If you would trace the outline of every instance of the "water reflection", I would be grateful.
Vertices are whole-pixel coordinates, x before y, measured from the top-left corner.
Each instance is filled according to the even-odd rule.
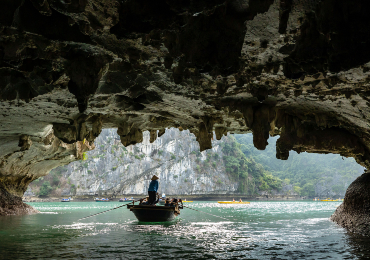
[[[370,256],[367,246],[370,242],[369,238],[348,236],[344,230],[328,220],[336,207],[336,203],[306,202],[256,202],[249,205],[223,205],[210,202],[192,203],[192,208],[216,215],[212,216],[196,211],[184,209],[175,221],[162,223],[139,223],[129,210],[117,210],[78,222],[79,218],[93,214],[117,206],[113,203],[103,205],[96,203],[70,203],[66,205],[47,203],[37,205],[38,210],[54,214],[41,214],[28,216],[0,218],[0,234],[1,240],[0,255],[5,255],[10,259],[28,259],[30,255],[37,259],[50,258],[80,258],[95,259],[99,258],[126,259],[138,259],[155,256],[160,259],[200,259],[318,259],[322,258],[339,259],[362,259]],[[221,220],[216,216],[226,217],[229,221]]]
[[[357,256],[359,260],[360,259],[370,259],[370,238],[368,237],[363,236],[355,234],[348,233],[347,236],[347,242],[351,249],[350,252],[351,250],[352,255]]]

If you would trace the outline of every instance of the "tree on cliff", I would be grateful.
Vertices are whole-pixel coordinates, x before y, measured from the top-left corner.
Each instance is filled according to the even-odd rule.
[[[291,183],[295,188],[294,190],[298,195],[311,197],[323,195],[320,190],[326,190],[325,197],[329,193],[343,196],[349,184],[362,173],[364,168],[356,163],[353,158],[344,158],[335,154],[315,154],[303,152],[299,154],[293,151],[290,152],[288,160],[284,161],[276,158],[276,142],[279,137],[270,137],[268,141],[269,143],[265,150],[261,151],[255,148],[253,144],[253,134],[247,134],[243,135],[235,134],[234,137],[244,155],[262,166],[274,176],[289,181],[283,181],[287,184]]]
[[[277,177],[273,176],[270,172],[266,171],[262,165],[255,162],[254,158],[249,158],[242,152],[240,144],[236,142],[236,140],[232,135],[227,141],[221,144],[224,155],[223,159],[225,164],[226,171],[234,180],[239,182],[239,192],[251,195],[256,195],[258,191],[263,191],[280,190],[282,186],[282,181]]]

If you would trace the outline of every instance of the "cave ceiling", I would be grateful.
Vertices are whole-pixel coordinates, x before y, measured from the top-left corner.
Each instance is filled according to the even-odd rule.
[[[298,152],[335,153],[354,158],[366,168],[370,163],[370,112],[368,104],[370,96],[370,15],[370,2],[366,0],[218,0],[211,1],[189,0],[5,0],[1,2],[0,15],[0,180],[12,193],[19,194],[25,190],[29,182],[45,174],[52,168],[81,158],[83,152],[94,148],[93,142],[103,128],[117,128],[124,146],[142,142],[142,131],[149,130],[153,141],[169,127],[188,129],[196,136],[202,150],[211,148],[212,131],[216,132],[217,140],[228,133],[242,133],[253,132],[255,147],[265,149],[269,135],[280,135],[276,152],[277,158],[288,159],[290,149]]]

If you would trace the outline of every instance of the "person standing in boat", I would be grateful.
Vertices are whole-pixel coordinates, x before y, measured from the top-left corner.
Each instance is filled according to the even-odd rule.
[[[158,190],[159,184],[158,180],[159,178],[158,176],[154,175],[153,176],[151,179],[151,181],[148,190],[149,199],[149,203],[147,204],[151,205],[155,203],[156,199],[156,195]]]

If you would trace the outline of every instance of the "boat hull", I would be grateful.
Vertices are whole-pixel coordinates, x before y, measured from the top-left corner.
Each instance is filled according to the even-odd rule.
[[[176,213],[174,207],[157,206],[143,205],[128,205],[127,207],[133,212],[138,220],[142,222],[161,222],[170,221],[176,218],[176,216],[180,213]]]
[[[234,202],[222,201],[218,201],[218,203],[223,204],[250,204],[250,202]]]

